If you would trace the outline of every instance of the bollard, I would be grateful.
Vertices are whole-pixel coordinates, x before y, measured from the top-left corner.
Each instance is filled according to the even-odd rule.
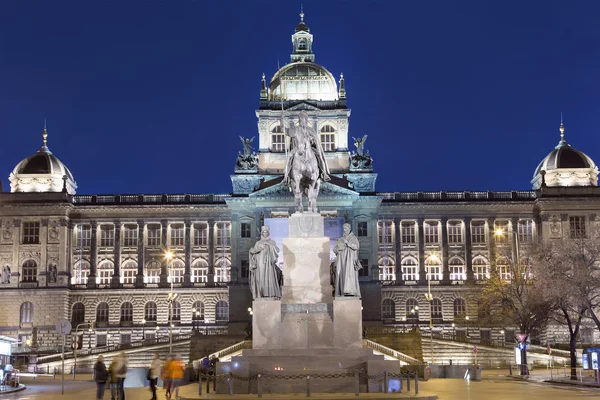
[[[203,375],[199,373],[199,377],[198,382],[199,380],[198,394],[201,395],[202,395],[202,389],[203,379]]]
[[[233,394],[233,380],[232,373],[229,373],[228,381],[229,385],[229,395],[232,396]]]
[[[355,371],[355,396],[359,396],[359,390],[360,386],[359,381],[359,372],[357,371]]]
[[[410,392],[410,374],[407,374],[407,393]]]
[[[307,375],[306,379],[307,384],[307,388],[306,397],[310,397],[311,396],[310,383],[310,375]]]
[[[418,384],[418,375],[416,372],[415,377],[415,394],[418,394],[419,393]]]
[[[512,364],[509,363],[509,375],[511,376],[513,375],[512,368]]]
[[[257,377],[257,393],[259,398],[263,397],[262,396],[261,379],[261,374],[258,374]]]
[[[386,369],[384,372],[383,390],[384,393],[388,393],[388,372]]]
[[[217,369],[215,369],[213,377],[213,392],[216,394],[217,375],[216,370]]]
[[[399,393],[403,392],[402,391],[402,371],[399,376]]]

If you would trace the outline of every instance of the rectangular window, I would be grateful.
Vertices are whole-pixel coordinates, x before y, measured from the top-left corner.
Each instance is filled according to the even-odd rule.
[[[183,225],[174,225],[172,226],[171,227],[171,246],[175,247],[176,246],[183,246],[184,244],[184,229]]]
[[[192,269],[192,282],[199,283],[203,282],[207,282],[208,278],[207,280],[208,268],[206,267],[198,267]]]
[[[114,247],[114,227],[111,225],[102,225],[101,228],[100,246],[103,247]]]
[[[533,236],[534,224],[532,220],[522,220],[518,222],[518,239],[520,243],[533,243]]]
[[[98,334],[96,337],[96,346],[99,347],[103,347],[107,345],[107,335],[105,334]]]
[[[416,244],[415,223],[413,222],[402,222],[401,226],[402,236],[402,243],[407,244]]]
[[[437,244],[439,243],[438,222],[436,221],[433,221],[429,222],[424,222],[423,226],[424,228],[424,234],[425,244]]]
[[[150,247],[157,247],[161,245],[161,229],[160,225],[149,225],[147,229],[147,245]]]
[[[485,227],[485,222],[483,221],[474,221],[471,225],[471,233],[472,243],[475,244],[485,244],[486,242]]]
[[[241,238],[251,238],[251,224],[249,223],[241,223]]]
[[[112,269],[100,269],[102,270],[98,270],[98,284],[101,285],[110,285],[113,272],[113,270]]]
[[[321,137],[321,143],[324,151],[326,152],[335,150],[335,135],[333,134],[323,134],[322,132]]]
[[[586,234],[585,217],[581,216],[571,216],[569,218],[570,230],[570,234],[571,238],[585,238]]]
[[[241,277],[244,278],[248,278],[249,276],[249,260],[241,260]]]
[[[91,245],[91,225],[80,225],[76,227],[76,246],[79,248],[89,248]]]
[[[366,221],[359,221],[357,225],[357,236],[361,237],[365,237],[368,236],[368,222]]]
[[[284,152],[285,150],[285,139],[283,134],[273,134],[272,136],[272,140],[271,151],[276,152]]]
[[[396,279],[395,274],[395,266],[389,258],[390,257],[383,257],[381,265],[379,265],[379,280],[384,281],[393,281]]]
[[[359,276],[368,277],[369,275],[369,260],[367,259],[360,259],[360,262],[362,267],[359,271]]]
[[[378,233],[379,245],[393,245],[393,221],[379,221],[378,226]]]
[[[129,226],[125,226],[124,231],[124,247],[137,247],[138,243],[138,230],[136,225],[133,225]]]
[[[207,246],[208,242],[208,231],[207,224],[196,224],[194,227],[194,246]]]
[[[24,222],[23,227],[23,244],[39,244],[39,240],[40,222]]]
[[[131,334],[121,334],[121,344],[123,345],[130,344],[131,342]]]
[[[174,283],[183,283],[184,269],[177,268],[179,269],[172,269],[172,273],[170,276],[170,280],[168,281],[172,281]]]
[[[449,243],[462,243],[462,223],[460,222],[449,222],[447,227],[448,231],[448,239]]]
[[[149,341],[154,341],[156,337],[155,332],[147,332],[146,331],[144,340]]]
[[[219,246],[229,246],[230,244],[230,223],[218,223],[216,224],[217,232],[216,245]]]
[[[500,244],[505,243],[509,240],[509,225],[508,221],[500,221],[496,220],[494,224],[494,237],[496,241],[496,243]]]
[[[122,272],[122,279],[123,283],[128,284],[134,284],[136,279],[137,271],[138,270],[132,269],[123,269]]]
[[[147,269],[147,283],[151,283],[154,284],[159,283],[160,279],[160,269],[154,268],[152,269]]]

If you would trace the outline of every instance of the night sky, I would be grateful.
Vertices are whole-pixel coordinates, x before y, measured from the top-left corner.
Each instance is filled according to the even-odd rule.
[[[238,136],[256,136],[261,73],[270,78],[276,71],[278,62],[287,63],[292,50],[291,37],[299,20],[300,1],[36,1],[4,0],[0,2],[0,168],[4,190],[9,190],[8,176],[17,162],[39,150],[44,121],[47,117],[50,149],[69,167],[79,186],[78,193],[231,193],[230,177],[241,145]],[[351,115],[349,136],[369,135],[366,145],[373,157],[378,191],[529,189],[534,168],[559,141],[560,112],[564,114],[567,142],[599,161],[600,1],[533,1],[304,1],[305,20],[314,36],[315,61],[328,69],[337,79],[343,71]]]

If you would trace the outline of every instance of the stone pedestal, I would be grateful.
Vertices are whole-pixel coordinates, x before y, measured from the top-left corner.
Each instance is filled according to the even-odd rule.
[[[362,302],[359,298],[347,297],[341,298],[336,298],[333,302],[333,316],[334,314],[333,327],[334,347],[339,348],[362,348]]]

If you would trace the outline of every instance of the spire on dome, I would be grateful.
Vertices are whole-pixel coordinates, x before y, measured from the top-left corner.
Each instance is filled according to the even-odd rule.
[[[564,132],[565,130],[563,120],[563,116],[561,111],[561,120],[559,129],[561,138],[557,147],[567,146],[568,145],[565,139],[564,138]]]
[[[296,27],[295,32],[292,36],[292,41],[294,49],[293,53],[291,55],[291,62],[314,62],[314,55],[312,52],[312,44],[313,38],[308,27],[304,21],[304,15],[303,8],[301,5],[300,22]]]
[[[48,136],[46,126],[46,118],[44,121],[44,127],[42,135],[43,139],[43,143],[42,150],[47,151],[48,151],[47,142],[47,138]]]
[[[261,85],[260,98],[263,99],[267,99],[267,91],[265,75],[263,72],[262,77]]]
[[[344,78],[343,73],[340,74],[339,87],[339,97],[340,99],[344,99],[346,98],[346,94]]]

